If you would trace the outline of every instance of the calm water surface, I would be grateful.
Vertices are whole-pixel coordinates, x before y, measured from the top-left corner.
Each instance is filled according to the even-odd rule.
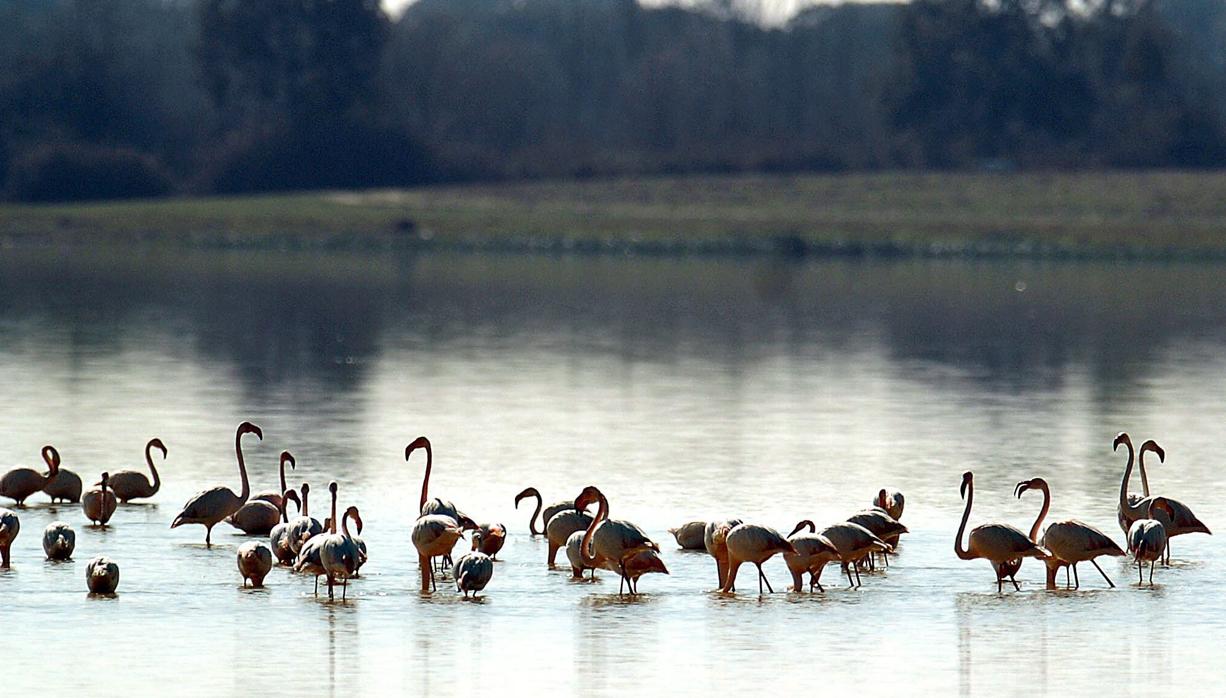
[[[1169,456],[1150,473],[1155,491],[1184,500],[1215,530],[1226,521],[1220,452],[1226,421],[1226,274],[1214,266],[981,263],[748,262],[426,256],[394,258],[243,253],[93,255],[0,250],[0,469],[35,464],[44,442],[58,446],[66,467],[92,479],[103,470],[140,467],[144,441],[158,435],[169,447],[162,492],[149,504],[121,507],[107,531],[90,530],[78,506],[49,506],[40,494],[24,512],[12,570],[0,574],[6,691],[205,694],[271,689],[302,695],[540,691],[562,694],[787,692],[1021,694],[1205,690],[1220,681],[1226,598],[1220,537],[1175,538],[1175,563],[1144,589],[1123,560],[1103,564],[1119,587],[1109,590],[1089,565],[1080,592],[1046,592],[1040,564],[1025,563],[1022,591],[997,595],[988,562],[960,562],[952,552],[962,471],[976,472],[975,523],[1003,520],[1028,529],[1040,502],[1010,496],[1016,481],[1042,475],[1053,485],[1053,517],[1081,517],[1123,542],[1114,514],[1123,457],[1110,451],[1117,430],[1160,441]],[[360,505],[372,558],[343,605],[312,597],[310,580],[275,569],[264,591],[242,590],[233,556],[243,539],[223,524],[206,550],[201,527],[167,528],[186,498],[208,485],[239,486],[232,450],[234,426],[246,418],[263,426],[265,441],[245,441],[255,490],[272,487],[279,450],[293,450],[319,513],[328,479],[340,481],[342,505]],[[714,594],[715,566],[707,556],[677,551],[665,529],[692,519],[739,516],[787,530],[801,517],[829,524],[862,508],[881,485],[903,490],[910,529],[892,566],[850,591],[829,568],[826,594],[756,594],[750,569],[736,597]],[[545,540],[527,536],[526,513],[513,510],[513,494],[533,484],[550,500],[575,496],[586,483],[602,487],[617,517],[637,521],[664,545],[671,575],[644,577],[639,599],[619,599],[613,574],[588,585],[545,567]],[[505,522],[513,532],[482,603],[465,602],[449,590],[420,595],[411,531],[423,464],[403,462],[403,446],[419,433],[431,436],[436,454],[432,493],[454,500],[480,521]],[[123,568],[118,598],[93,600],[84,593],[84,563],[97,553],[113,557]],[[40,531],[57,518],[79,531],[74,562],[44,562]],[[783,561],[775,557],[766,568],[777,591],[788,586]]]

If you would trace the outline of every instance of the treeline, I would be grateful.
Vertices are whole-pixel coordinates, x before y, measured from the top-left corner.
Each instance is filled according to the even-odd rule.
[[[1212,167],[1226,163],[1226,4],[1218,0],[917,0],[909,4],[850,4],[809,8],[781,27],[763,27],[727,10],[737,3],[714,0],[704,9],[643,9],[633,0],[419,0],[396,20],[383,15],[377,0],[168,0],[0,0],[0,182],[8,199],[32,200],[395,185],[447,180],[703,171],[945,168]]]

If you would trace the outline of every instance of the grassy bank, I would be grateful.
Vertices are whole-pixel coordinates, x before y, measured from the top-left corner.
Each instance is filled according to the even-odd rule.
[[[199,247],[374,248],[421,248],[663,253],[737,253],[836,254],[1199,257],[1226,258],[1226,173],[1133,172],[1070,174],[872,174],[817,176],[711,176],[526,183],[236,197],[196,198],[62,205],[0,205],[0,240],[10,244],[82,244],[142,242]]]

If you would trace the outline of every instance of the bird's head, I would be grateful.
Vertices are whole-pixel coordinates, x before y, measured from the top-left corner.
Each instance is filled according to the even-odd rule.
[[[970,470],[963,474],[960,489],[961,498],[965,499],[968,488],[972,486],[973,480],[973,474]]]
[[[789,534],[789,538],[807,527],[810,533],[815,533],[815,524],[810,520],[800,520],[795,526]]]
[[[250,433],[256,435],[258,439],[262,440],[263,438],[262,431],[260,427],[248,421],[244,421],[239,426],[237,430],[237,437],[241,437],[242,435]]]
[[[1143,456],[1148,451],[1154,452],[1159,458],[1160,462],[1164,462],[1165,458],[1165,454],[1164,449],[1153,440],[1149,439],[1142,444],[1138,452]]]
[[[1132,448],[1132,444],[1129,435],[1125,432],[1119,432],[1116,436],[1113,442],[1113,450],[1117,450],[1122,445],[1126,445],[1130,451]]]
[[[287,464],[289,465],[291,469],[296,469],[296,461],[293,455],[287,450],[280,453],[280,464],[282,468]]]
[[[517,509],[519,504],[523,499],[530,497],[540,497],[539,492],[533,487],[528,487],[515,496],[514,502]]]
[[[147,445],[148,449],[153,449],[155,448],[162,451],[164,460],[168,455],[168,451],[166,447],[160,439],[161,438],[152,438]]]
[[[405,460],[408,461],[413,451],[422,448],[426,449],[428,457],[431,452],[431,446],[429,440],[424,436],[419,436],[406,446],[405,451]]]
[[[593,503],[599,502],[603,496],[601,492],[597,487],[589,485],[582,490],[580,494],[575,500],[575,509],[579,511],[585,511],[588,506]]]

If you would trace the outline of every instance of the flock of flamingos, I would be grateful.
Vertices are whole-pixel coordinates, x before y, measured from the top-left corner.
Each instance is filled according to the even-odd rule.
[[[248,541],[238,548],[237,565],[244,582],[260,587],[275,561],[316,578],[326,577],[330,599],[339,583],[344,600],[349,579],[358,577],[367,557],[359,508],[349,505],[338,518],[338,485],[330,482],[331,514],[322,521],[310,516],[308,483],[295,490],[286,487],[285,466],[295,467],[294,457],[286,450],[280,460],[280,491],[251,494],[241,442],[246,433],[264,439],[260,427],[245,421],[238,427],[234,443],[242,491],[219,486],[196,493],[169,525],[203,524],[209,546],[213,527],[224,521],[248,534],[269,539]],[[850,585],[860,585],[860,570],[885,563],[907,529],[900,521],[905,503],[901,493],[881,489],[871,507],[820,531],[808,520],[801,521],[786,538],[773,528],[736,519],[688,523],[671,531],[682,548],[707,551],[715,560],[720,592],[734,592],[738,569],[747,562],[757,567],[759,592],[771,588],[761,564],[782,553],[797,593],[804,589],[803,574],[809,573],[809,589],[821,589],[820,576],[827,563],[838,562]],[[589,485],[576,497],[545,506],[537,489],[528,487],[515,497],[516,508],[524,499],[537,499],[529,524],[530,534],[548,537],[548,563],[552,568],[559,550],[564,550],[574,577],[581,578],[587,570],[606,569],[621,576],[620,593],[638,594],[638,579],[649,572],[668,573],[658,544],[632,522],[609,518],[609,501],[599,489]],[[953,547],[960,560],[984,559],[991,563],[1000,593],[1007,578],[1019,590],[1015,577],[1025,557],[1039,558],[1046,566],[1047,588],[1055,588],[1059,569],[1066,568],[1066,586],[1079,587],[1076,565],[1089,560],[1111,587],[1115,587],[1095,558],[1127,554],[1100,529],[1070,518],[1042,527],[1051,505],[1050,487],[1041,477],[1016,484],[1016,497],[1034,489],[1043,493],[1042,507],[1028,535],[1008,524],[990,523],[972,528],[964,548],[963,538],[972,507],[974,487],[972,472],[965,472],[960,486],[965,508]],[[436,590],[436,572],[450,568],[457,591],[474,597],[489,584],[494,572],[493,560],[508,536],[502,524],[478,524],[449,501],[428,495],[432,453],[430,441],[421,436],[405,447],[406,462],[419,449],[426,453],[418,517],[410,535],[419,557],[422,592]],[[1164,450],[1151,439],[1135,451],[1129,435],[1120,433],[1112,447],[1126,446],[1128,458],[1120,489],[1118,519],[1144,584],[1144,564],[1149,563],[1149,584],[1157,561],[1170,562],[1170,537],[1193,532],[1211,533],[1185,504],[1170,498],[1150,495],[1144,460],[1147,451],[1164,460]],[[85,493],[79,476],[60,466],[60,454],[49,445],[41,451],[49,470],[13,469],[0,478],[0,497],[12,498],[19,509],[30,496],[42,491],[55,502],[79,503],[93,526],[105,526],[119,504],[156,495],[161,483],[151,454],[155,448],[167,457],[166,446],[156,437],[146,444],[145,455],[152,482],[141,471],[104,472],[97,483]],[[58,520],[45,528],[43,546],[48,560],[68,560],[76,547],[73,527]],[[117,563],[100,556],[86,565],[87,588],[93,593],[114,594],[120,577]],[[0,507],[0,567],[9,568],[11,547],[21,528],[17,513]],[[471,531],[472,550],[453,562],[450,553],[466,531]],[[1139,466],[1144,496],[1127,493],[1135,458]],[[297,509],[295,518],[287,514],[291,500]],[[543,532],[535,526],[541,512]]]

